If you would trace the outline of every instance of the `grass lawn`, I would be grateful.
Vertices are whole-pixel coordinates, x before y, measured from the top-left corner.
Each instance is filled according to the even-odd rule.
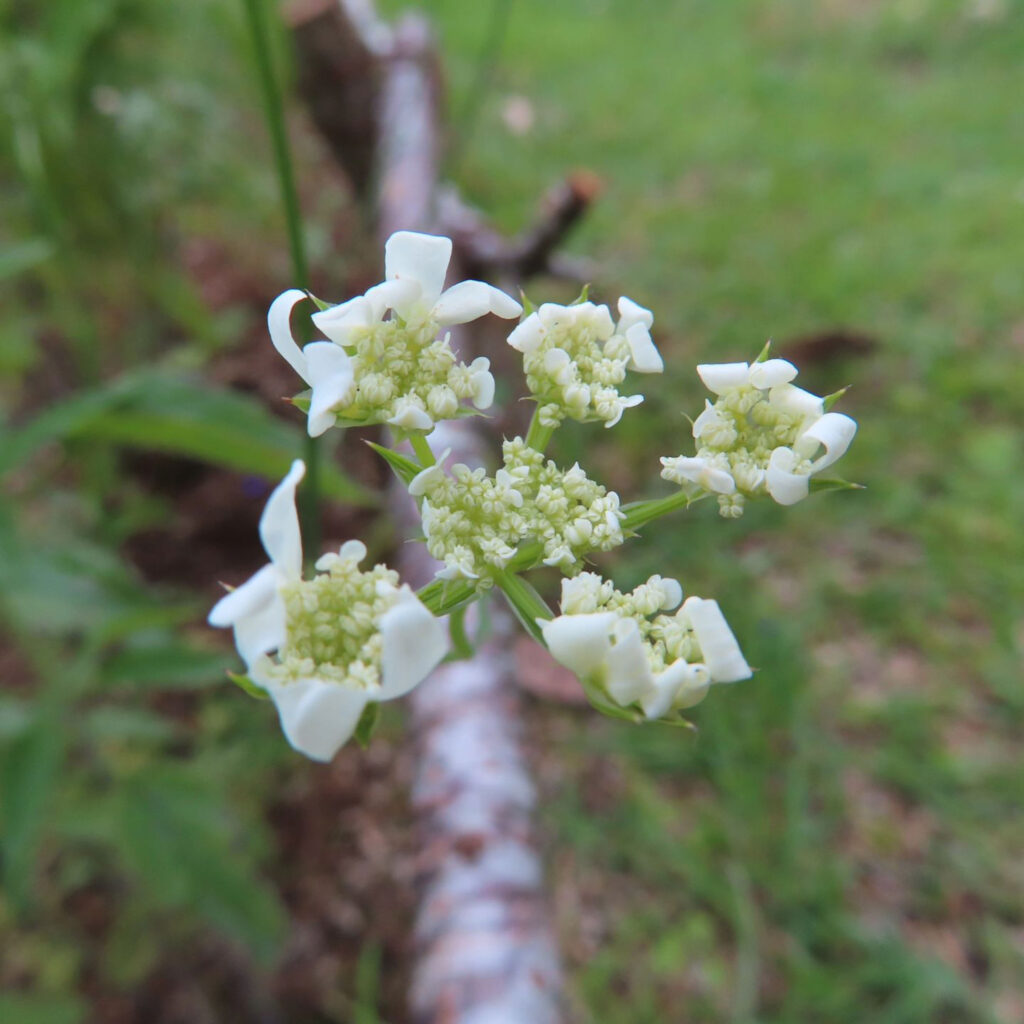
[[[614,566],[620,585],[675,566],[689,592],[719,596],[759,672],[753,681],[714,693],[696,713],[698,737],[537,712],[538,748],[570,766],[545,806],[556,904],[575,995],[585,1018],[604,1021],[1024,1021],[1023,773],[1020,765],[1024,470],[1024,175],[1021,164],[1024,9],[1001,2],[570,2],[554,5],[521,0],[508,6],[507,34],[455,173],[468,194],[509,230],[523,222],[538,194],[567,168],[588,167],[604,178],[607,190],[571,248],[599,261],[594,293],[608,302],[622,290],[653,309],[667,371],[613,442],[581,433],[564,447],[621,476],[624,489],[657,488],[655,457],[686,449],[687,421],[704,399],[691,367],[698,361],[752,358],[768,337],[805,367],[801,380],[818,393],[852,384],[840,407],[860,421],[860,433],[841,469],[866,491],[818,497],[790,510],[757,507],[735,524],[701,505]],[[430,5],[452,65],[453,108],[464,111],[491,10],[451,2]],[[509,129],[518,106],[533,115],[524,135]]]

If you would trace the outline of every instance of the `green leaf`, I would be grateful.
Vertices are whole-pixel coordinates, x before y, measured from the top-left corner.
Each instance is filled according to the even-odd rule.
[[[270,700],[270,695],[267,690],[255,683],[248,675],[242,674],[238,674],[228,671],[226,674],[230,680],[252,697],[261,700]]]
[[[826,412],[830,411],[833,407],[845,394],[849,389],[849,384],[847,386],[824,397],[823,402],[823,410]]]
[[[318,298],[310,291],[306,290],[307,297],[317,306],[317,310],[321,312],[325,311],[333,307],[334,304],[326,302]]]
[[[470,581],[462,580],[435,579],[417,592],[418,599],[436,616],[447,614],[473,601],[479,596],[479,592]]]
[[[865,489],[864,485],[836,478],[823,478],[811,477],[809,485],[810,492],[815,493],[822,493],[830,491],[843,490],[861,490]]]
[[[43,238],[35,238],[11,245],[7,245],[0,254],[0,280],[16,276],[44,262],[52,256],[55,250],[54,245],[49,241]]]
[[[633,706],[626,707],[613,703],[602,688],[591,682],[580,678],[581,684],[591,706],[607,717],[638,723],[645,721],[645,717],[639,709]]]
[[[753,362],[758,363],[766,361],[769,357],[772,344],[772,341],[769,339]]]
[[[205,686],[218,679],[224,671],[225,656],[219,652],[200,650],[188,647],[180,642],[166,640],[159,643],[127,648],[114,654],[101,669],[100,681],[110,687],[186,689]]]
[[[127,375],[95,391],[87,392],[44,413],[19,430],[0,433],[0,475],[20,466],[45,443],[73,438],[107,442],[182,455],[239,472],[250,473],[272,480],[285,476],[300,447],[296,430],[271,415],[258,401],[240,394],[217,389],[169,370],[149,371]],[[324,495],[356,504],[374,504],[372,496],[329,463],[321,467],[321,485]]]
[[[123,707],[107,705],[95,708],[88,712],[84,720],[85,731],[94,740],[102,742],[130,742],[159,743],[174,738],[179,732],[179,728],[173,723],[159,715],[140,708]]]
[[[580,294],[569,305],[576,305],[584,303],[588,301],[590,284],[589,283],[585,283],[582,288]]]
[[[0,995],[0,1019],[11,1024],[78,1024],[86,1018],[86,1005],[79,999],[72,996],[47,995],[30,993],[9,993]]]
[[[423,467],[408,457],[376,443],[367,441],[368,446],[381,455],[392,469],[400,481],[407,486]]]
[[[2,818],[3,826],[1,845],[2,853],[3,885],[15,907],[24,908],[27,903],[37,858],[36,853],[60,776],[60,767],[63,761],[66,738],[55,709],[45,704],[38,711],[33,725],[4,750],[0,763],[0,790],[3,794]]]
[[[533,302],[529,299],[524,290],[520,288],[520,301],[523,308],[523,314],[524,318],[532,314],[537,309]]]
[[[378,722],[380,711],[380,705],[375,701],[371,701],[364,708],[353,734],[358,744],[365,749],[369,744]]]
[[[495,582],[502,592],[517,618],[530,635],[540,642],[543,642],[541,629],[536,620],[551,619],[551,611],[535,588],[524,578],[512,572],[505,570],[495,573]]]

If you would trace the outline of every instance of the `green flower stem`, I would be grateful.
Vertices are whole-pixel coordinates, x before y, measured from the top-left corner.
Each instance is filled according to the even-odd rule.
[[[420,463],[423,468],[436,464],[436,459],[432,450],[424,434],[418,433],[410,433],[409,440],[411,445]]]
[[[274,72],[263,0],[243,0],[251,35],[257,74],[262,94],[265,118],[271,141],[287,228],[293,277],[296,288],[308,289],[310,282],[303,233],[301,213],[285,123],[282,97]],[[299,494],[299,509],[306,550],[315,557],[321,546],[319,463],[320,447],[316,440],[307,436],[304,440],[303,455],[306,466],[306,478]],[[308,320],[301,319],[298,339],[300,346],[309,336]]]
[[[549,620],[553,617],[551,611],[534,587],[522,577],[507,569],[495,571],[494,577],[495,582],[502,591],[516,616],[527,631],[539,642],[543,643],[543,637],[537,619]]]
[[[471,603],[479,595],[476,587],[467,580],[454,580],[436,579],[418,590],[417,595],[423,604],[436,616],[448,614]]]
[[[554,432],[554,428],[542,426],[539,417],[539,406],[535,410],[530,423],[526,439],[526,444],[537,451],[544,452]]]
[[[452,645],[452,651],[457,658],[470,658],[473,653],[473,648],[466,632],[465,621],[467,606],[463,605],[451,612],[449,619],[449,628]]]
[[[664,498],[637,502],[622,507],[626,517],[622,524],[623,532],[635,530],[660,517],[682,508],[687,507],[696,500],[680,491],[675,494]]]

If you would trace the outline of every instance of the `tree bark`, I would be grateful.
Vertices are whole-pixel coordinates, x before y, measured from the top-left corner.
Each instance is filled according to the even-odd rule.
[[[410,696],[410,725],[418,755],[412,798],[423,843],[420,905],[415,928],[416,957],[409,997],[411,1020],[419,1024],[555,1024],[561,1019],[561,972],[543,885],[543,868],[533,825],[535,794],[521,746],[520,694],[512,674],[511,619],[496,607],[491,636],[469,660],[440,665]],[[382,243],[397,229],[445,231],[438,219],[438,178],[441,131],[440,68],[427,21],[408,14],[391,29],[367,16],[367,0],[360,0],[360,18],[319,15],[315,53],[325,52],[324,28],[363,37],[365,52],[375,52],[381,67],[374,77],[378,236]],[[475,466],[485,461],[484,447],[470,419],[440,424],[429,439],[436,452],[451,445],[456,460]],[[422,545],[405,545],[398,561],[402,577],[415,585],[428,581],[438,567]],[[408,534],[419,530],[419,516],[405,487],[395,487],[392,505]],[[546,262],[557,239],[543,232],[540,241],[522,248],[534,266]],[[574,201],[561,204],[559,237],[580,212]],[[318,117],[321,130],[335,132],[339,153],[348,134],[329,118]],[[347,88],[345,75],[327,75],[327,87]],[[461,280],[458,243],[449,273]],[[351,40],[335,49],[338,54],[354,51]],[[500,268],[504,277],[515,265],[507,260]],[[310,34],[295,36],[301,48]],[[465,340],[456,329],[453,344]],[[347,100],[336,109],[351,109]]]

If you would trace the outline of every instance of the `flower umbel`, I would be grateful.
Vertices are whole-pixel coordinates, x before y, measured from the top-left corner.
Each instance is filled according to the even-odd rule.
[[[678,581],[654,575],[627,595],[615,590],[612,583],[593,573],[585,572],[562,581],[561,616],[540,624],[545,641],[555,659],[576,673],[584,682],[623,707],[638,705],[647,719],[658,719],[702,701],[712,683],[735,682],[752,674],[716,601],[690,597],[672,614],[667,614],[682,601],[682,589]]]
[[[487,409],[493,401],[494,383],[487,358],[479,358],[467,365],[457,359],[446,337],[437,337],[444,327],[474,320],[488,313],[511,319],[521,312],[520,304],[497,288],[479,281],[466,281],[442,290],[453,246],[448,238],[403,231],[393,234],[385,246],[385,281],[356,298],[313,314],[311,319],[329,340],[310,343],[300,350],[290,332],[290,315],[295,305],[307,296],[296,288],[282,294],[273,302],[267,319],[274,346],[310,387],[308,432],[317,437],[336,422],[363,424],[385,422],[400,429],[429,432],[436,421],[459,416],[461,401],[469,400],[478,409]]]
[[[426,544],[432,556],[446,564],[440,576],[478,579],[486,587],[494,570],[504,569],[522,542],[532,539],[541,542],[543,563],[569,571],[575,569],[587,552],[610,549],[624,542],[618,496],[588,478],[578,464],[564,472],[519,437],[503,443],[504,466],[492,476],[457,463],[447,475],[442,467],[448,452],[434,465],[422,471],[410,484],[410,493],[423,498],[421,513]]]
[[[810,478],[839,459],[849,447],[858,427],[849,416],[825,411],[825,400],[792,384],[798,369],[784,359],[770,358],[755,363],[703,364],[696,368],[703,382],[717,397],[715,402],[706,401],[704,410],[693,423],[693,435],[697,442],[696,456],[662,457],[662,477],[694,493],[702,490],[717,494],[721,515],[734,518],[742,515],[746,498],[766,494],[782,505],[794,504],[808,495]]]
[[[357,568],[367,551],[360,541],[348,541],[338,552],[322,556],[315,565],[318,572],[311,581],[301,578],[302,554],[294,492],[305,471],[299,460],[268,500],[260,525],[260,533],[271,562],[215,606],[208,619],[213,626],[233,626],[237,645],[253,682],[266,689],[278,709],[283,731],[293,747],[315,760],[329,760],[352,735],[368,703],[401,697],[426,677],[448,651],[446,624],[432,615],[407,586],[400,586],[398,575],[381,564],[366,572]]]
[[[547,303],[524,319],[510,334],[507,343],[522,353],[527,384],[538,405],[539,422],[546,428],[555,428],[567,417],[581,422],[602,421],[607,428],[617,423],[625,410],[643,401],[643,395],[621,396],[618,390],[628,370],[643,373],[662,373],[663,364],[649,333],[654,315],[624,296],[618,302],[620,317],[616,325],[607,306],[586,301],[567,306]]]

